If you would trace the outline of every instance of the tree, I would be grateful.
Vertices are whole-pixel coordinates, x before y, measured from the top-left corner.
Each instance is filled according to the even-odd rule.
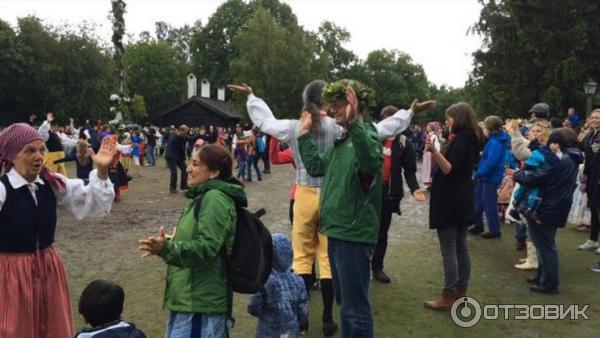
[[[137,122],[147,117],[147,112],[146,107],[143,96],[135,94],[132,99],[126,112],[126,117],[132,121]]]
[[[234,39],[234,47],[239,51],[237,56],[231,61],[231,71],[235,82],[245,82],[251,84],[256,94],[266,99],[277,115],[281,117],[297,117],[301,108],[301,95],[304,85],[314,78],[313,67],[315,61],[316,41],[310,41],[310,36],[298,27],[286,29],[278,24],[266,9],[259,8],[247,24],[247,29],[239,32]]]
[[[347,77],[347,74],[352,64],[358,61],[357,56],[351,51],[344,48],[342,44],[350,41],[351,36],[349,32],[343,28],[339,27],[330,21],[324,21],[319,27],[317,34],[317,39],[320,50],[321,57],[326,58],[328,73],[327,80],[336,80]]]
[[[155,122],[159,121],[162,113],[180,103],[185,97],[186,76],[187,66],[178,57],[176,50],[168,43],[164,41],[152,41],[148,43],[140,42],[127,46],[125,61],[128,76],[127,81],[127,86],[130,91],[144,97],[149,119]]]
[[[123,0],[111,0],[112,10],[112,16],[113,30],[112,39],[114,50],[113,58],[115,65],[114,71],[118,86],[118,92],[119,100],[117,100],[116,115],[116,120],[121,119],[122,117],[122,104],[124,101],[124,94],[125,74],[123,62],[123,58],[125,50],[123,43],[123,36],[125,32],[125,24],[124,17],[126,5]]]
[[[25,116],[19,116],[17,109],[19,105],[17,98],[18,90],[15,85],[20,79],[24,77],[25,67],[25,47],[19,41],[15,32],[7,22],[0,20],[0,123],[9,121],[22,120]]]
[[[474,98],[481,111],[488,113],[496,113],[507,116],[524,116],[533,103],[548,99],[552,111],[560,112],[573,105],[583,110],[585,99],[582,86],[588,76],[600,79],[600,22],[596,19],[600,13],[600,3],[595,1],[559,0],[524,0],[486,1],[480,0],[483,6],[479,20],[472,29],[483,37],[483,47],[474,53],[475,65],[467,86],[475,90]]]
[[[236,56],[236,52],[232,45],[233,38],[241,28],[244,28],[249,15],[249,7],[241,0],[229,0],[221,5],[209,19],[207,24],[200,30],[193,33],[191,37],[191,54],[192,68],[197,77],[201,79],[206,78],[217,86],[223,86],[233,81],[229,70],[230,59]]]
[[[427,79],[424,71],[421,65],[414,64],[411,58],[408,54],[395,50],[380,49],[370,52],[364,63],[355,65],[349,69],[348,74],[353,78],[365,83],[375,91],[377,104],[374,110],[374,116],[378,117],[380,110],[387,105],[394,105],[398,107],[408,107],[415,98],[423,99],[429,97],[429,91]]]
[[[185,25],[178,28],[174,27],[163,21],[155,22],[155,32],[158,40],[168,42],[177,52],[178,56],[183,63],[191,63],[191,49],[192,38],[194,34],[202,29],[201,21],[196,21],[193,26]]]

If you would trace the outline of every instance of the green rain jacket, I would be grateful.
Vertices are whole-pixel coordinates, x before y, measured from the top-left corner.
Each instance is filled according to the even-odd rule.
[[[354,121],[349,125],[348,130],[343,137],[335,142],[334,146],[320,156],[310,133],[300,136],[298,140],[301,157],[304,165],[311,176],[325,176],[320,194],[320,219],[321,225],[320,232],[331,238],[365,244],[376,244],[378,236],[381,201],[381,167],[383,158],[382,147],[373,124]]]
[[[226,245],[226,253],[230,255],[234,240],[237,219],[236,204],[243,207],[247,206],[246,194],[241,186],[217,179],[213,179],[203,184],[190,188],[186,193],[186,197],[194,200],[186,207],[180,219],[174,237],[166,241],[159,255],[168,264],[164,302],[164,308],[172,311],[209,314],[227,314],[228,294],[226,277],[222,266],[221,248]],[[194,211],[197,202],[201,205],[197,219]]]

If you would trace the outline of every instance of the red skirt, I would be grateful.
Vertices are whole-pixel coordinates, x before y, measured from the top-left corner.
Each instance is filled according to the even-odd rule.
[[[51,246],[43,250],[39,250],[31,254],[9,253],[0,253],[0,338],[36,337],[45,338],[65,338],[74,336],[72,313],[67,285],[67,281],[61,257],[57,249]]]

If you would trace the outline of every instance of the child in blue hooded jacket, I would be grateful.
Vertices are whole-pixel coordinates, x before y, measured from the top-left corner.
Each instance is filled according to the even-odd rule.
[[[562,149],[566,148],[564,139],[560,133],[553,133],[551,138],[548,139],[547,146],[532,141],[529,146],[534,149],[529,157],[524,164],[524,170],[531,170],[548,168],[559,162],[562,155]],[[520,185],[514,194],[514,203],[515,208],[511,210],[511,216],[516,219],[520,219],[519,214],[523,215],[527,218],[539,223],[540,221],[536,211],[542,201],[540,197],[540,188],[530,188]]]
[[[273,242],[273,261],[271,273],[262,291],[253,295],[248,306],[248,313],[260,319],[255,337],[259,338],[300,338],[300,332],[308,330],[308,298],[302,278],[291,271],[292,259],[293,257],[291,243],[285,235],[277,233],[272,236]]]

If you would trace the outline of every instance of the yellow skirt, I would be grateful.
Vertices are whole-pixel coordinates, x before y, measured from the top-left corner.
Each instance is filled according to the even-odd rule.
[[[64,151],[55,151],[53,152],[46,152],[44,158],[44,164],[50,171],[61,174],[66,177],[68,177],[66,167],[64,163],[54,164],[54,161],[61,159],[65,157]]]

